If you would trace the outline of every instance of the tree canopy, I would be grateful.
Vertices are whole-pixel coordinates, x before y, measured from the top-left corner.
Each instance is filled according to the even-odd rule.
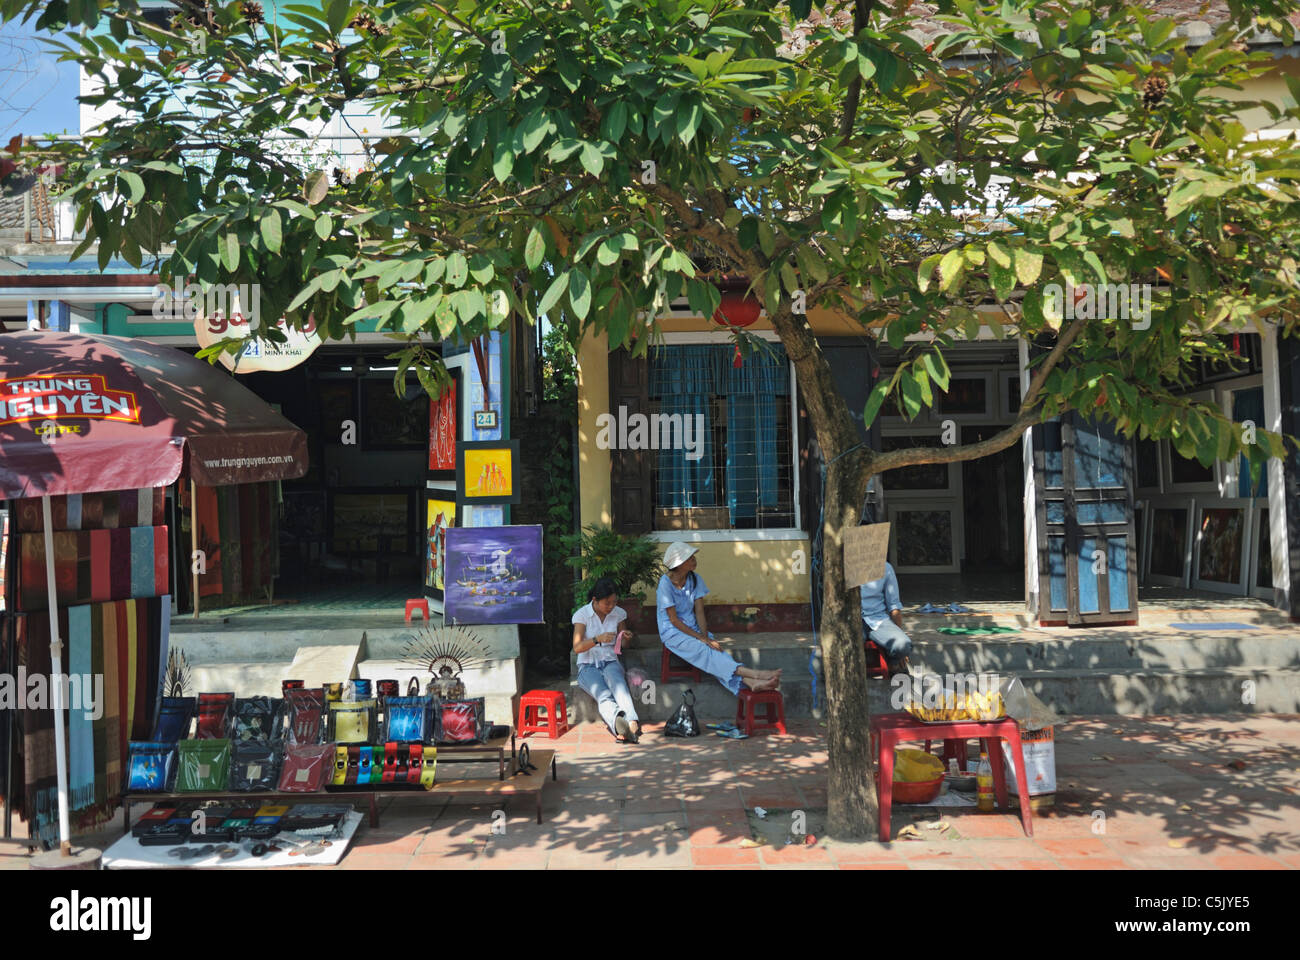
[[[1233,1],[1212,36],[1196,44],[1139,3],[1063,0],[840,1],[814,10],[808,0],[463,0],[321,4],[179,3],[176,17],[148,19],[134,2],[0,0],[4,17],[38,14],[43,27],[85,26],[55,42],[101,86],[83,100],[114,112],[80,144],[37,148],[73,163],[72,196],[102,265],[116,254],[137,265],[160,256],[163,278],[262,285],[262,317],[313,318],[334,339],[362,320],[378,320],[429,389],[436,389],[440,365],[422,350],[417,335],[473,337],[510,320],[553,314],[644,352],[663,307],[682,295],[702,317],[715,314],[722,278],[745,278],[794,361],[824,457],[847,480],[828,485],[826,532],[854,523],[867,475],[906,463],[972,458],[1010,445],[1029,425],[1071,409],[1114,423],[1126,434],[1169,438],[1177,451],[1207,463],[1244,452],[1255,466],[1284,453],[1282,438],[1259,430],[1251,443],[1222,413],[1182,396],[1190,360],[1230,360],[1230,335],[1266,317],[1293,333],[1300,150],[1291,137],[1255,137],[1253,127],[1295,128],[1300,87],[1288,77],[1288,103],[1244,99],[1244,88],[1273,68],[1271,56],[1246,42],[1263,29],[1290,41],[1293,0]],[[875,384],[865,415],[872,420],[889,393],[910,416],[933,404],[949,380],[946,352],[984,327],[1034,343],[1033,378],[1015,423],[982,444],[881,452],[864,449],[807,319],[811,308],[838,309],[904,352],[894,373]],[[862,676],[841,576],[828,565],[826,609],[846,621],[825,638],[830,706],[832,830],[861,833],[873,810],[862,727],[866,699],[846,692]],[[283,146],[312,137],[326,120],[369,113],[386,117],[384,131],[366,135],[365,169],[336,177]],[[1151,311],[1137,320],[1067,304],[1070,289],[1106,286],[1145,291]]]

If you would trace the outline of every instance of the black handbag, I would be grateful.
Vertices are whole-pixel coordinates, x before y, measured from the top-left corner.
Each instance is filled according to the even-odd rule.
[[[683,699],[677,710],[664,728],[665,735],[672,737],[695,737],[700,735],[700,727],[694,709],[695,697],[692,690],[683,690]]]

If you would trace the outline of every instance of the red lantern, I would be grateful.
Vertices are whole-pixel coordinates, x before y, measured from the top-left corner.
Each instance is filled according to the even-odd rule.
[[[720,304],[712,318],[716,323],[735,328],[741,328],[749,326],[756,322],[761,312],[762,306],[756,298],[745,294],[745,288],[737,288],[722,292]],[[742,365],[742,357],[737,343],[732,366],[739,369]]]

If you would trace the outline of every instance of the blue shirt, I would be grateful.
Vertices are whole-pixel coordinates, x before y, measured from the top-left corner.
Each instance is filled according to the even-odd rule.
[[[889,611],[902,609],[898,583],[892,564],[886,563],[885,576],[860,586],[860,595],[862,616],[869,629],[874,630],[889,619]]]
[[[692,629],[702,632],[696,619],[694,609],[695,601],[709,594],[706,584],[696,573],[693,579],[689,574],[686,583],[682,589],[675,588],[667,574],[663,574],[658,583],[656,593],[657,621],[661,637],[670,632],[678,633],[669,620],[666,611],[670,608],[675,609],[681,622]]]

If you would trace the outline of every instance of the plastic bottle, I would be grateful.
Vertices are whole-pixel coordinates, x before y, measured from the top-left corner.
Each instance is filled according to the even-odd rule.
[[[982,812],[992,812],[995,807],[993,782],[991,765],[986,751],[982,750],[976,776],[977,786],[977,809]]]

